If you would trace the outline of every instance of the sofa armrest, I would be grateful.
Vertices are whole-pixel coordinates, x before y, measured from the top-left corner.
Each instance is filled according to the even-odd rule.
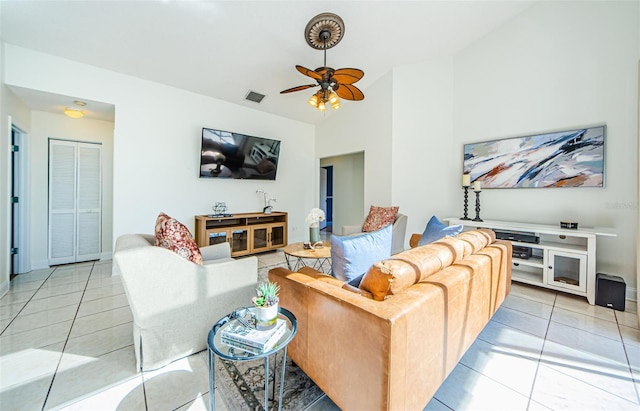
[[[346,225],[342,227],[341,236],[351,235],[355,234],[362,233],[362,226],[360,225]]]
[[[204,261],[215,260],[225,258],[231,258],[231,251],[230,246],[228,242],[207,246],[199,247]]]

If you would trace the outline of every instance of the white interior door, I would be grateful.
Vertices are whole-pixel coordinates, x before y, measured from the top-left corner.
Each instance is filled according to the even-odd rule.
[[[53,265],[98,259],[100,255],[101,221],[101,146],[97,144],[55,140],[51,139],[49,150],[49,263]]]

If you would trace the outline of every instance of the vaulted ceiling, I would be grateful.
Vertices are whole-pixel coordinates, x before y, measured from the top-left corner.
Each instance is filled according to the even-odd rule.
[[[337,13],[345,22],[345,33],[340,43],[327,51],[327,65],[335,68],[356,67],[364,71],[366,76],[356,85],[366,93],[367,87],[393,68],[457,53],[529,7],[534,1],[332,1],[305,0],[291,1],[200,1],[178,0],[152,1],[56,1],[0,0],[1,34],[4,42],[202,94],[244,106],[317,125],[326,116],[306,104],[314,89],[281,95],[279,91],[295,86],[314,82],[295,70],[296,63],[312,69],[323,65],[323,53],[308,46],[304,37],[305,26],[312,17],[323,12]],[[80,98],[83,96],[48,96],[48,101],[38,91],[19,90],[15,91],[31,108],[49,111],[56,99]],[[265,94],[266,98],[259,104],[244,99],[249,91]],[[360,103],[346,101],[343,106]]]

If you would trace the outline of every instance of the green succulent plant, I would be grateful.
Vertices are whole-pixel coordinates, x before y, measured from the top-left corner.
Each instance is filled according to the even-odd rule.
[[[268,307],[277,304],[279,301],[278,294],[280,287],[277,283],[273,283],[269,281],[265,281],[258,284],[257,289],[256,287],[257,296],[252,299],[255,306],[260,307]]]

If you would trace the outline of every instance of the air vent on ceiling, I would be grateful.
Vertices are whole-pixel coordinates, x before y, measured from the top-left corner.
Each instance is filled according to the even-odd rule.
[[[264,99],[265,95],[253,91],[249,91],[247,95],[245,97],[246,100],[252,101],[258,103],[259,103]]]

